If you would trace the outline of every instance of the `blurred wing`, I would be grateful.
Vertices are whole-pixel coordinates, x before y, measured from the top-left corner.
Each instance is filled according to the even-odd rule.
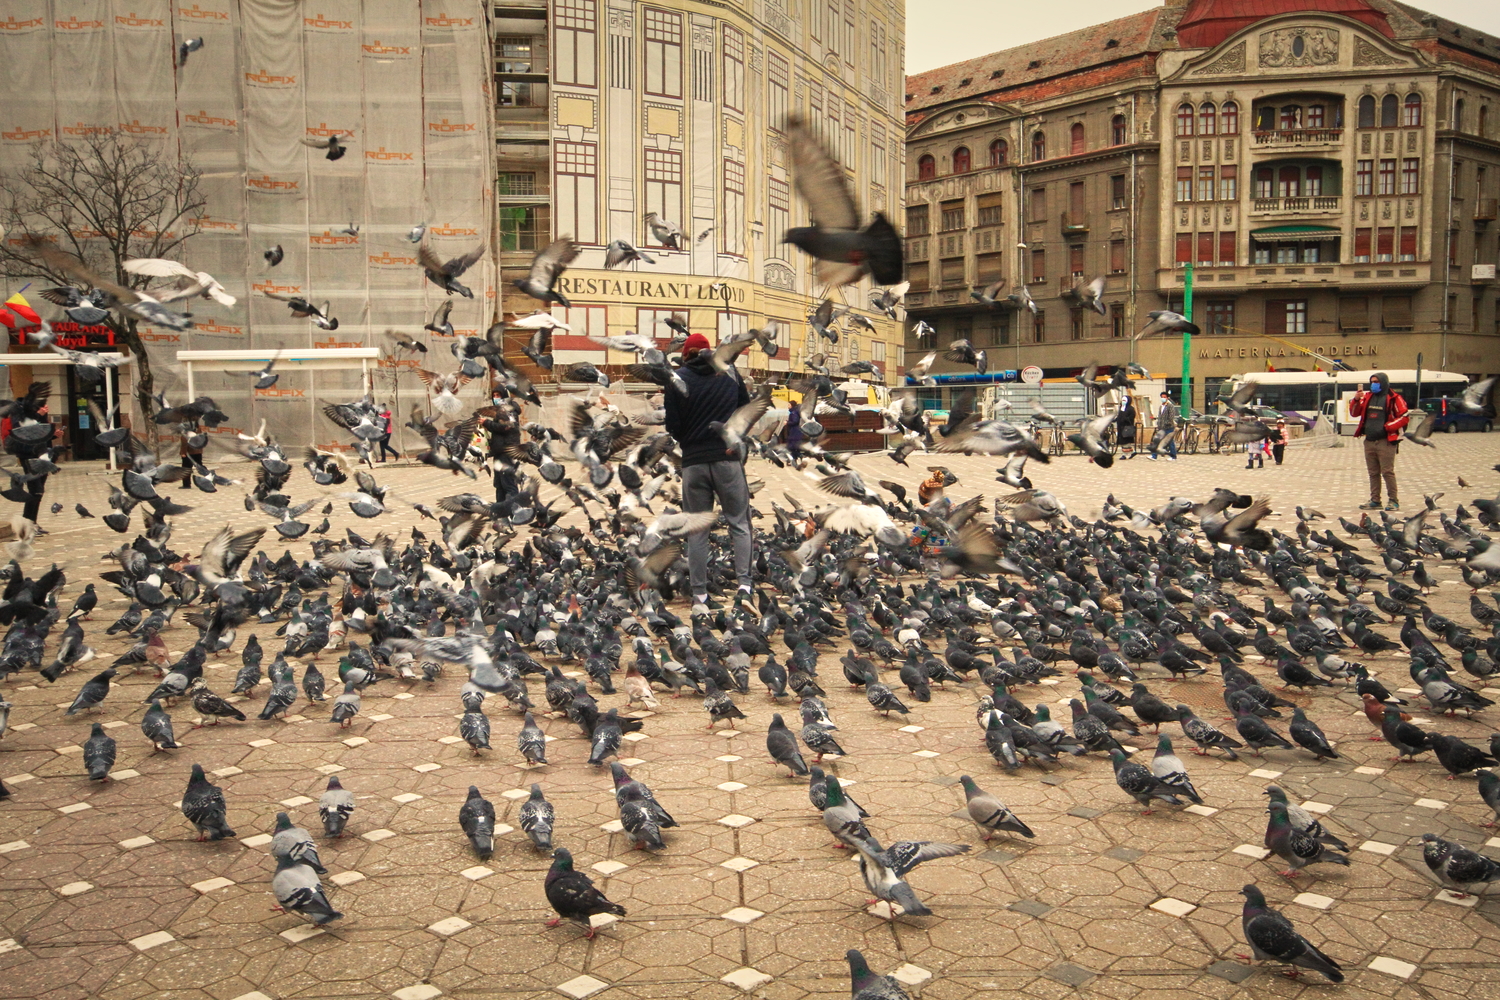
[[[181,277],[196,278],[198,273],[175,261],[153,258],[141,258],[124,261],[121,266],[129,273],[154,277]]]
[[[852,230],[859,229],[858,210],[850,191],[845,170],[798,116],[791,116],[787,123],[792,168],[796,187],[808,206],[810,218],[821,228]]]

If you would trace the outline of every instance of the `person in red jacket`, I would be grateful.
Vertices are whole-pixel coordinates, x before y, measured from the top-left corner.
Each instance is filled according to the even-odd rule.
[[[1401,395],[1392,389],[1385,372],[1374,372],[1370,378],[1369,389],[1357,392],[1349,405],[1349,414],[1360,418],[1355,437],[1362,439],[1370,487],[1370,499],[1360,509],[1372,510],[1381,508],[1381,489],[1383,480],[1388,501],[1385,510],[1399,510],[1395,462],[1402,430],[1408,423],[1408,407]]]

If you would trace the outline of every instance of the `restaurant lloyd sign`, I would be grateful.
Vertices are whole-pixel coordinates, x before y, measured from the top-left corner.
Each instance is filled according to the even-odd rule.
[[[1202,359],[1249,358],[1255,359],[1264,358],[1268,359],[1281,357],[1304,358],[1310,356],[1302,351],[1275,346],[1253,347],[1200,348],[1197,357]],[[1378,353],[1378,345],[1346,345],[1312,346],[1307,350],[1326,357],[1375,357]]]
[[[596,278],[565,275],[557,279],[554,288],[565,295],[586,297],[593,296],[608,296],[632,299],[656,299],[675,302],[693,299],[723,303],[723,294],[721,289],[728,286],[733,302],[742,303],[746,300],[744,289],[723,283],[702,283],[687,281],[672,281]]]

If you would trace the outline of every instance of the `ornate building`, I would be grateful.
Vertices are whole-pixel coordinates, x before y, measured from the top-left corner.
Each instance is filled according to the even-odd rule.
[[[629,355],[606,351],[582,334],[670,335],[660,320],[681,313],[693,328],[720,336],[776,322],[782,351],[770,363],[756,350],[745,356],[753,371],[800,371],[806,355],[825,349],[840,361],[872,360],[892,377],[900,361],[901,333],[896,323],[869,309],[868,281],[832,294],[871,321],[875,329],[847,330],[836,347],[815,343],[806,320],[826,290],[815,284],[807,256],[781,241],[785,229],[806,223],[789,176],[782,125],[790,112],[811,121],[846,167],[862,209],[900,216],[903,151],[900,106],[904,8],[897,0],[769,0],[751,5],[674,0],[641,4],[575,0],[499,0],[494,7],[501,263],[510,279],[551,235],[571,235],[584,250],[558,286],[573,304],[553,312],[573,329],[552,341],[558,362],[588,360],[618,375]],[[605,247],[614,239],[627,240],[657,260],[605,271]],[[655,238],[643,219],[650,211],[681,228],[684,245],[674,250]],[[538,303],[510,291],[505,309],[528,314]],[[524,367],[517,342],[508,353]]]
[[[1496,311],[1496,198],[1500,191],[1500,40],[1386,0],[1304,0],[1297,11],[1273,0],[1187,0],[1041,42],[907,78],[907,232],[912,283],[911,316],[936,328],[936,338],[908,340],[909,353],[965,336],[991,352],[991,367],[1039,366],[1063,376],[1090,362],[1137,360],[1166,377],[1180,374],[1180,342],[1157,337],[1130,342],[1151,309],[1181,309],[1191,262],[1194,318],[1206,334],[1193,344],[1194,399],[1201,404],[1204,382],[1269,367],[1311,369],[1314,362],[1266,334],[1366,367],[1412,368],[1421,352],[1427,367],[1478,374],[1500,371],[1500,332]],[[1001,279],[1001,297],[1026,288],[1038,312],[978,304],[969,292]],[[1103,275],[1105,315],[1079,309],[1064,293]]]

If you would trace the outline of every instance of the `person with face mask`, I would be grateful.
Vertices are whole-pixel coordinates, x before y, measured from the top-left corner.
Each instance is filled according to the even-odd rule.
[[[1355,435],[1362,440],[1370,486],[1370,498],[1360,509],[1373,510],[1381,508],[1381,491],[1383,482],[1387,499],[1385,510],[1399,510],[1395,462],[1402,431],[1409,421],[1408,407],[1400,393],[1392,391],[1386,372],[1376,372],[1371,375],[1368,389],[1356,393],[1349,405],[1349,414],[1360,418]]]

